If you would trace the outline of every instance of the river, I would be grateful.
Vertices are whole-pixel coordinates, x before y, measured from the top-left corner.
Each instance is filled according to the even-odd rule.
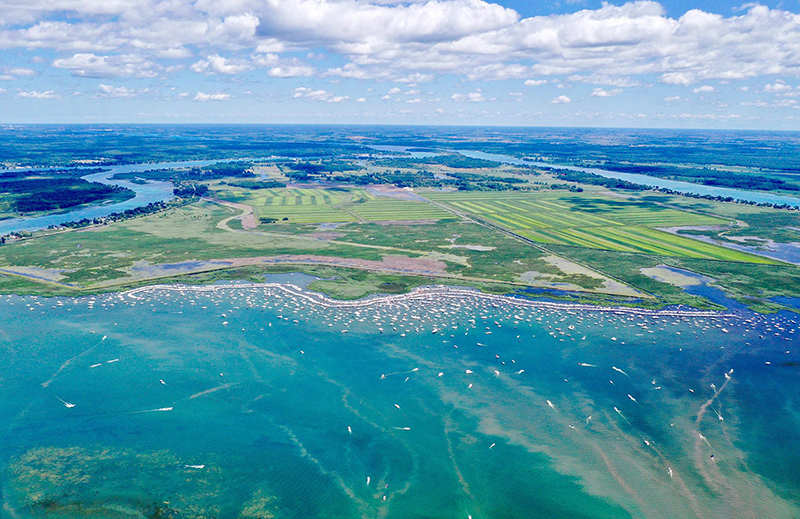
[[[773,204],[786,204],[793,207],[800,207],[800,198],[791,197],[762,192],[738,189],[709,186],[694,183],[670,180],[639,174],[624,173],[594,168],[590,168],[537,161],[526,161],[507,155],[495,154],[469,150],[450,150],[471,158],[489,160],[506,164],[534,166],[557,168],[595,174],[608,178],[615,178],[641,185],[669,189],[679,193],[725,197],[730,197],[739,200]]]
[[[149,181],[143,184],[112,178],[118,174],[140,172],[159,169],[175,169],[189,167],[200,167],[219,162],[221,160],[205,160],[201,161],[166,162],[113,166],[101,172],[89,174],[81,178],[88,181],[127,188],[135,192],[135,197],[117,203],[81,206],[69,211],[53,214],[38,216],[14,218],[0,221],[0,235],[16,231],[33,231],[47,228],[52,225],[60,225],[67,222],[98,218],[140,207],[156,202],[169,200],[174,197],[172,183],[161,181]]]

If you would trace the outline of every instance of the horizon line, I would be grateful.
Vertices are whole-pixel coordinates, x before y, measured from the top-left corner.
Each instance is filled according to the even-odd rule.
[[[800,129],[795,130],[789,129],[720,128],[696,127],[698,128],[674,127],[596,126],[544,125],[490,125],[468,124],[433,124],[411,123],[350,123],[328,122],[322,123],[252,122],[104,122],[33,122],[11,123],[0,122],[0,130],[7,130],[11,127],[20,126],[27,127],[42,126],[69,126],[73,127],[86,126],[224,126],[232,127],[237,126],[284,126],[303,127],[324,126],[347,127],[405,127],[428,128],[476,128],[499,129],[561,129],[584,130],[618,130],[649,131],[660,130],[698,132],[732,132],[779,133],[800,133]]]

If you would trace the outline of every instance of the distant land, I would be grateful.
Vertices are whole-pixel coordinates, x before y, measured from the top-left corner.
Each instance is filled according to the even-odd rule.
[[[222,279],[257,280],[269,272],[300,271],[321,277],[310,287],[338,298],[356,298],[373,293],[396,293],[432,283],[475,287],[485,291],[528,297],[655,308],[679,304],[708,309],[739,305],[766,312],[792,307],[800,291],[800,134],[788,132],[300,125],[85,125],[67,126],[25,125],[0,128],[0,180],[3,186],[0,258],[0,286],[4,292],[78,295],[165,282],[207,283]]]

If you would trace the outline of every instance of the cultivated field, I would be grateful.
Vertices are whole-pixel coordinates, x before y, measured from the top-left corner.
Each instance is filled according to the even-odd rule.
[[[363,203],[353,205],[348,208],[365,220],[369,222],[407,220],[436,220],[451,217],[452,215],[426,202],[386,199],[388,198],[375,197]]]
[[[447,218],[450,214],[426,202],[378,197],[360,188],[286,188],[262,190],[252,190],[226,187],[226,189],[217,193],[221,198],[253,206],[259,218],[302,224],[319,223],[371,222],[405,220],[435,220]]]
[[[729,221],[700,214],[672,209],[648,202],[623,201],[594,195],[578,194],[472,192],[462,193],[430,193],[430,198],[462,211],[493,222],[530,239],[546,244],[570,245],[624,252],[633,252],[691,258],[760,263],[773,263],[771,260],[658,230],[658,227],[720,225]]]
[[[350,193],[335,190],[294,188],[255,190],[232,188],[228,188],[217,194],[221,198],[249,205],[255,209],[258,218],[271,218],[281,221],[285,218],[292,223],[339,223],[356,221],[355,216],[337,207],[344,203],[348,203],[352,197]]]

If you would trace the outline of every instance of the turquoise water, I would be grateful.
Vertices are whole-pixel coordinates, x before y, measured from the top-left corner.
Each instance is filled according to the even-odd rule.
[[[783,314],[769,317],[682,312],[623,313],[554,304],[534,304],[455,290],[434,289],[352,303],[337,303],[286,284],[199,287],[156,287],[120,294],[77,299],[4,296],[0,301],[0,425],[0,517],[435,518],[800,517],[800,369],[795,348],[796,318]]]

